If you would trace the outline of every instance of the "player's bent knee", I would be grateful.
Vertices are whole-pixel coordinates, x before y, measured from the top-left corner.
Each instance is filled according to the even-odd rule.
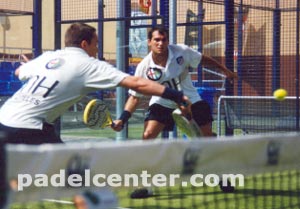
[[[143,138],[144,140],[153,139],[157,137],[157,134],[151,131],[145,131],[143,134]]]
[[[201,131],[204,137],[205,136],[213,136],[212,127],[211,128],[211,123],[208,123],[208,124],[200,126]]]

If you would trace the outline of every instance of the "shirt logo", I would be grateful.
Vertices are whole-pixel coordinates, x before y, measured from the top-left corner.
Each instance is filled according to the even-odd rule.
[[[150,67],[146,72],[147,78],[153,81],[157,81],[162,77],[162,73],[161,69],[157,68],[152,68]]]
[[[55,69],[62,65],[63,64],[63,60],[59,58],[56,58],[51,60],[46,64],[46,68],[49,69]]]
[[[179,65],[182,65],[184,63],[184,59],[183,56],[179,56],[181,57],[177,57],[176,60]]]

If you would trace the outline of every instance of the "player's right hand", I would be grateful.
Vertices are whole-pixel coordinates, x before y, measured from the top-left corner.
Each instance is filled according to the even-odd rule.
[[[179,104],[178,106],[181,111],[183,116],[187,116],[190,117],[192,116],[191,107],[192,103],[190,101],[187,96],[183,96],[184,103]]]
[[[122,120],[114,120],[113,123],[114,125],[110,127],[113,129],[113,130],[118,132],[122,130],[124,126]]]

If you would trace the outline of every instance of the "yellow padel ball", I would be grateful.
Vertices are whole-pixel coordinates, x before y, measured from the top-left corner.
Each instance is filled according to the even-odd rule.
[[[287,95],[287,91],[284,89],[278,89],[274,91],[273,94],[274,98],[279,101],[280,101],[284,100]]]

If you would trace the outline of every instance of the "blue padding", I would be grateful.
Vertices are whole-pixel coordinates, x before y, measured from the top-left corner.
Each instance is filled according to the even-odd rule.
[[[15,70],[22,64],[19,62],[8,62],[4,61],[6,62],[0,62],[0,95],[4,96],[8,96],[12,95],[18,90],[22,87],[23,83],[20,81],[18,79],[14,74]]]
[[[21,64],[20,62],[16,62],[12,64],[14,65],[13,66],[13,67],[15,71]]]
[[[1,62],[0,65],[0,71],[14,71],[15,70],[14,67],[11,62],[9,62],[3,61],[5,62]]]
[[[7,82],[12,80],[13,79],[12,72],[6,71],[0,71],[0,81],[7,81]]]
[[[9,90],[13,93],[14,93],[22,87],[23,83],[19,81],[13,81],[9,83]]]
[[[213,111],[214,107],[214,97],[217,91],[216,88],[210,87],[198,87],[197,90],[202,99],[208,102],[212,111]]]
[[[0,81],[0,95],[4,96],[8,96],[13,94],[9,91],[9,86],[8,82],[4,82]]]
[[[0,80],[0,91],[4,91],[3,90],[7,91],[8,89],[8,83],[6,82],[1,82]]]
[[[128,66],[128,74],[133,75],[135,74],[136,66]]]

